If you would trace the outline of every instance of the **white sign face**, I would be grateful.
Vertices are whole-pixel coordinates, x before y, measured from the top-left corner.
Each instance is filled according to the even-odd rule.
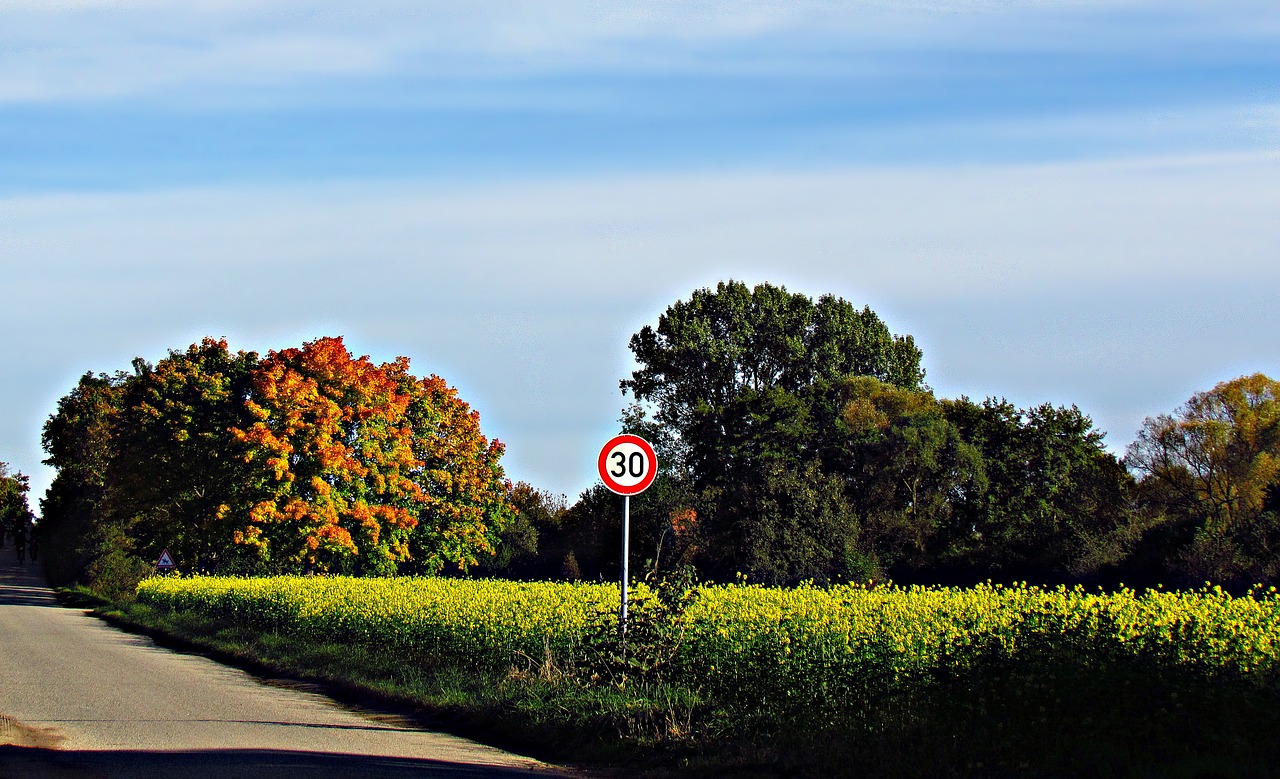
[[[160,569],[172,569],[176,567],[168,550],[164,548],[155,566]]]
[[[652,446],[642,438],[632,435],[619,435],[607,442],[601,451],[598,461],[598,470],[606,487],[617,494],[626,495],[634,495],[644,491],[651,485],[657,474],[657,458]]]

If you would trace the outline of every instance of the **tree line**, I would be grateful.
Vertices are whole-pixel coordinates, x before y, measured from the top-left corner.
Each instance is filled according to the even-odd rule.
[[[1123,458],[1110,454],[1092,420],[1075,406],[1019,408],[1002,399],[938,399],[924,382],[921,353],[911,337],[894,335],[872,311],[827,294],[815,300],[766,283],[752,288],[732,280],[677,302],[629,341],[638,369],[620,385],[636,401],[622,414],[622,430],[647,437],[659,450],[661,472],[653,488],[632,500],[632,541],[653,573],[692,565],[702,577],[727,581],[741,575],[762,583],[873,581],[962,584],[980,581],[1197,586],[1208,580],[1239,588],[1280,578],[1280,384],[1260,374],[1235,379],[1198,394],[1174,413],[1149,418]],[[600,485],[586,492],[574,504],[528,487],[512,497],[522,512],[506,533],[507,549],[483,569],[507,576],[612,578],[620,565],[621,500]]]
[[[1018,408],[1002,399],[937,398],[925,382],[921,351],[909,335],[894,335],[875,313],[832,295],[811,298],[774,285],[728,281],[676,302],[628,343],[638,368],[619,385],[628,399],[619,428],[648,438],[658,450],[661,470],[652,488],[632,500],[632,569],[659,575],[680,569],[710,580],[747,579],[772,584],[884,581],[959,584],[981,581],[1196,586],[1207,580],[1234,587],[1280,580],[1280,384],[1260,374],[1234,379],[1195,396],[1174,413],[1149,418],[1123,459],[1109,453],[1091,419],[1074,406]],[[183,570],[227,573],[340,572],[370,575],[449,572],[524,578],[615,578],[620,567],[621,499],[598,484],[570,502],[526,483],[510,484],[500,464],[503,446],[482,436],[477,416],[440,377],[414,378],[405,358],[380,365],[350,354],[340,338],[325,338],[261,357],[209,338],[152,365],[138,358],[131,372],[85,374],[45,424],[43,442],[56,476],[40,507],[48,573],[56,583],[78,580],[129,589],[166,547]]]
[[[439,376],[414,377],[405,358],[382,364],[350,354],[341,338],[323,338],[261,357],[253,352],[231,352],[225,340],[206,339],[153,364],[136,358],[132,372],[85,374],[44,425],[43,444],[56,475],[41,504],[40,530],[47,552],[46,570],[54,583],[85,581],[103,589],[130,590],[166,547],[181,570],[226,573],[340,572],[358,574],[435,573],[447,566],[464,569],[493,552],[499,531],[514,513],[500,460],[504,446],[481,435],[478,416]]]
[[[4,548],[6,539],[12,539],[16,547],[24,546],[34,527],[35,518],[29,507],[27,496],[29,489],[29,478],[20,472],[11,471],[8,463],[0,462],[0,548]]]

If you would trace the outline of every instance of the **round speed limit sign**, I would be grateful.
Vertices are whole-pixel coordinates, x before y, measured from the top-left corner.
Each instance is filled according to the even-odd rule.
[[[635,435],[623,434],[610,439],[601,450],[598,461],[599,473],[606,487],[614,493],[626,496],[639,494],[651,485],[657,474],[657,458],[653,447],[645,440]]]

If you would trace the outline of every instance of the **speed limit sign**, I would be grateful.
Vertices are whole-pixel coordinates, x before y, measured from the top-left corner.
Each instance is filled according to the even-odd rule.
[[[598,459],[598,472],[608,490],[623,496],[621,597],[619,617],[621,635],[625,643],[627,629],[630,497],[642,492],[652,484],[657,474],[657,458],[653,447],[644,439],[634,435],[622,434],[610,439],[601,449]]]
[[[615,493],[626,496],[640,494],[652,484],[657,474],[657,458],[653,447],[640,436],[624,434],[610,439],[601,450],[598,460],[599,473],[606,487]]]

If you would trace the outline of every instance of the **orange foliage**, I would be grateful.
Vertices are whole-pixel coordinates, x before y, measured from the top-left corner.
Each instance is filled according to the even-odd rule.
[[[678,538],[685,536],[693,530],[697,520],[697,515],[696,511],[690,508],[683,508],[670,512],[670,518],[671,526],[674,533]]]
[[[671,511],[669,515],[671,529],[674,536],[674,545],[671,556],[677,565],[690,563],[699,550],[697,531],[698,516],[694,509],[685,507]]]
[[[487,444],[479,431],[478,418],[438,376],[419,380],[409,374],[407,358],[376,366],[367,356],[353,358],[340,338],[321,338],[297,348],[270,353],[259,368],[249,409],[256,423],[232,433],[250,446],[250,458],[257,461],[265,496],[252,507],[246,525],[236,533],[235,542],[257,547],[265,558],[330,569],[339,561],[358,557],[364,573],[391,573],[396,565],[418,557],[419,567],[437,569],[447,560],[465,567],[477,552],[491,552],[496,530],[510,512],[500,466],[501,443]]]
[[[505,448],[499,441],[488,442],[480,431],[480,417],[439,377],[433,375],[412,383],[409,416],[414,428],[426,434],[415,436],[415,455],[423,465],[417,478],[427,498],[415,536],[414,552],[423,571],[437,571],[446,563],[453,563],[463,569],[477,563],[476,554],[492,554],[500,531],[514,518],[515,510],[510,501],[511,484],[505,477],[499,462]]]

